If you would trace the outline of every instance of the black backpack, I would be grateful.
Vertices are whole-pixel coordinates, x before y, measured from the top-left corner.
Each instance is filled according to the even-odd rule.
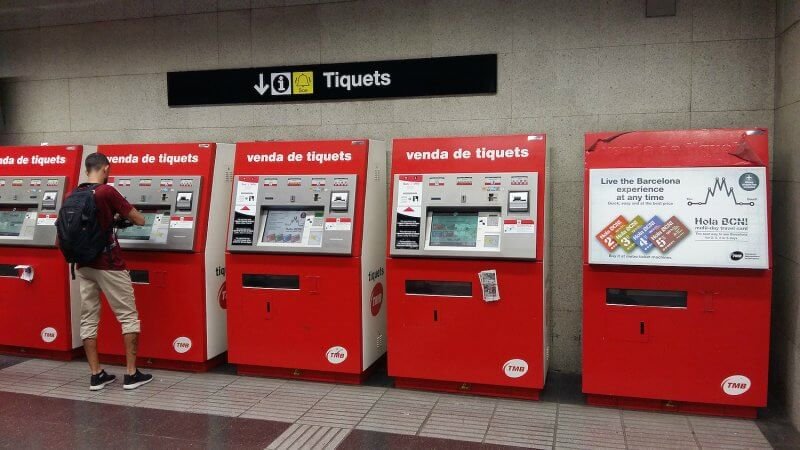
[[[109,230],[103,228],[97,219],[97,207],[94,196],[94,189],[98,184],[83,183],[70,194],[62,204],[55,224],[60,249],[66,260],[71,266],[73,280],[75,264],[88,264],[92,262],[102,253],[107,250],[109,243]]]

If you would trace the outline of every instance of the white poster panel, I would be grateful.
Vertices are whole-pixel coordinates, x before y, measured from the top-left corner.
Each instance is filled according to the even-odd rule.
[[[702,168],[658,168],[590,169],[589,220],[589,263],[597,264],[671,266],[766,269],[769,265],[766,169],[762,167],[706,167]]]

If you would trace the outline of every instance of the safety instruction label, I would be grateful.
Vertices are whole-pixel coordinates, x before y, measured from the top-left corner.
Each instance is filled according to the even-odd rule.
[[[194,224],[193,217],[185,216],[171,216],[169,227],[172,229],[189,229],[193,228]]]
[[[400,175],[398,180],[396,220],[395,223],[395,248],[400,249],[420,249],[421,225],[421,204],[423,183],[423,179],[422,175]]]
[[[535,234],[535,223],[533,219],[504,219],[503,228],[503,232],[507,234]]]
[[[43,214],[39,213],[37,219],[37,226],[54,226],[58,215],[54,214]]]
[[[349,218],[329,218],[331,217],[325,219],[325,223],[324,227],[325,231],[350,231],[352,228],[352,220]]]
[[[257,176],[240,176],[236,184],[235,205],[234,216],[232,226],[231,245],[253,245],[255,233],[256,204],[259,185]]]

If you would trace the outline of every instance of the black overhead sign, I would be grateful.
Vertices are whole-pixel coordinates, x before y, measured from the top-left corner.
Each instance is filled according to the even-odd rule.
[[[494,94],[497,90],[497,54],[383,61],[237,69],[177,72],[167,73],[168,99],[169,106],[179,106],[343,100],[480,94]]]

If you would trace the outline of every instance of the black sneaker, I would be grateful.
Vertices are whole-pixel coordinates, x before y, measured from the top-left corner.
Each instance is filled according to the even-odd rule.
[[[149,374],[143,374],[138,369],[134,375],[130,375],[126,374],[124,377],[124,384],[123,388],[127,390],[135,389],[148,383],[153,380],[153,376]]]
[[[106,385],[114,382],[117,376],[107,374],[103,369],[100,373],[91,376],[90,381],[90,391],[98,391],[103,389]]]

